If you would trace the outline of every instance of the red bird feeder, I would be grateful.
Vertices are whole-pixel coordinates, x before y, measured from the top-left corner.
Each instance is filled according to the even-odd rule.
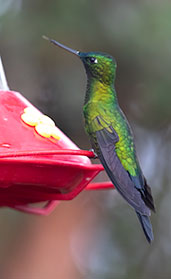
[[[71,200],[83,190],[111,189],[115,188],[111,182],[89,183],[97,174],[103,170],[102,164],[92,164],[89,158],[94,158],[94,152],[81,150],[65,135],[56,127],[54,121],[47,116],[44,115],[38,110],[26,99],[20,93],[9,90],[7,84],[1,61],[0,62],[0,206],[6,206],[30,213],[46,215],[51,212],[60,200]],[[46,201],[46,205],[42,208],[33,207],[32,204]]]

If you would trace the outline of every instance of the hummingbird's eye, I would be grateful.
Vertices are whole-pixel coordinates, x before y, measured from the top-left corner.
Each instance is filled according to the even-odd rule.
[[[98,63],[97,58],[93,57],[88,57],[87,60],[92,64]]]

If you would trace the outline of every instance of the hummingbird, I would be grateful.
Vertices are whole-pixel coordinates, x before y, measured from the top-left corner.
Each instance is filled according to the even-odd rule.
[[[147,240],[150,244],[154,238],[152,226],[150,220],[151,210],[155,212],[155,208],[151,190],[143,174],[137,157],[133,134],[132,130],[126,118],[119,105],[114,85],[117,65],[115,60],[111,55],[100,52],[82,52],[70,48],[56,41],[45,36],[42,37],[48,40],[55,45],[75,55],[81,59],[85,68],[87,76],[87,85],[83,109],[83,111],[85,122],[85,129],[90,138],[90,140],[92,147],[102,164],[107,174],[117,190],[121,195],[134,209],[137,215]]]

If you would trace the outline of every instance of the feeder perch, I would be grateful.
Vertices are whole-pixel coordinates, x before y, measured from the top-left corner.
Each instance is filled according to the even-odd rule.
[[[11,90],[8,87],[3,67],[2,61],[0,59],[0,207],[6,206],[11,208],[30,213],[46,215],[50,213],[61,200],[71,200],[83,190],[114,189],[112,182],[90,183],[97,174],[103,170],[102,164],[92,164],[89,158],[94,158],[94,152],[79,149],[55,124],[53,120],[44,115],[19,93]],[[33,206],[34,203],[45,202],[45,206],[41,208]]]

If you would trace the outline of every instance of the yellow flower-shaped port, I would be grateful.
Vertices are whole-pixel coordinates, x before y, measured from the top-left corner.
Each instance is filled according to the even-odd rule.
[[[31,107],[26,107],[24,110],[23,114],[21,116],[22,121],[26,124],[34,127],[37,133],[43,137],[48,138],[52,137],[58,140],[61,138],[58,135],[58,130],[56,126],[55,127],[55,122],[49,117],[45,115],[44,115],[35,108]]]

